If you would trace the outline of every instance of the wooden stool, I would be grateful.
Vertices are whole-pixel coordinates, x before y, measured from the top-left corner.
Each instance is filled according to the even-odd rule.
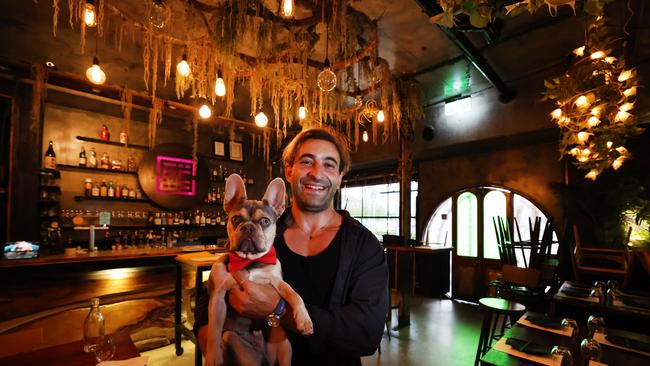
[[[526,307],[519,303],[499,298],[481,298],[479,301],[479,307],[483,313],[484,318],[482,324],[475,361],[475,366],[479,365],[480,359],[489,349],[492,341],[495,337],[495,331],[499,321],[499,317],[503,315],[502,332],[505,327],[506,318],[510,318],[511,322],[517,319],[526,312]]]

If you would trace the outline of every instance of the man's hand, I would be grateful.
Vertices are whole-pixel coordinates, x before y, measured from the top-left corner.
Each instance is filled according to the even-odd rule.
[[[236,287],[229,292],[229,303],[235,311],[244,317],[254,319],[263,319],[268,315],[274,311],[276,306],[280,299],[280,297],[276,290],[269,284],[267,285],[258,284],[248,280],[243,280],[240,284],[239,288]]]

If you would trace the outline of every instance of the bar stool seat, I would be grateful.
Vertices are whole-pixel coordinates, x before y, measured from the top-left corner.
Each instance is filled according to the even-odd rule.
[[[501,331],[502,334],[508,317],[511,322],[517,319],[526,312],[526,307],[519,303],[500,298],[481,298],[479,301],[479,308],[483,313],[484,318],[482,324],[475,361],[475,366],[479,365],[480,359],[489,349],[492,341],[495,337],[495,331],[498,325],[500,316],[503,321]]]

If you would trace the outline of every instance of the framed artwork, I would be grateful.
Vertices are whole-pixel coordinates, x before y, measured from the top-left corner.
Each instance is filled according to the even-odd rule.
[[[226,153],[225,148],[225,142],[217,140],[213,140],[213,155],[217,157],[225,157]]]
[[[242,142],[230,141],[230,159],[236,161],[243,161],[243,155]]]

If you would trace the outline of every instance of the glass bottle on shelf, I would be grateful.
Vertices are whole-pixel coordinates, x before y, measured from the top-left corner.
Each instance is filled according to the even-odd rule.
[[[200,226],[205,226],[206,224],[206,220],[205,213],[203,212],[201,213],[200,222]]]
[[[48,148],[45,154],[44,163],[43,167],[46,169],[56,169],[56,156],[53,147],[53,143],[50,139]]]
[[[98,345],[100,340],[104,335],[105,330],[104,325],[104,317],[99,307],[99,299],[94,297],[91,301],[91,308],[84,322],[84,332],[83,337],[84,343],[83,348],[84,352],[94,352],[94,350]]]
[[[194,225],[199,226],[200,224],[200,215],[199,210],[196,210],[194,218]]]
[[[136,172],[137,170],[135,159],[132,154],[129,154],[128,158],[127,159],[127,171],[132,172]]]
[[[86,178],[84,184],[84,194],[87,198],[88,197],[92,196],[92,192],[93,186],[92,180],[90,178]]]
[[[100,162],[100,168],[105,169],[110,169],[110,162],[108,154],[105,151],[102,155]]]
[[[154,225],[156,226],[160,226],[161,224],[161,220],[160,213],[158,212],[155,213]]]
[[[123,184],[121,190],[121,198],[124,199],[128,199],[129,191],[126,185],[127,184]]]
[[[97,156],[96,152],[94,148],[91,148],[88,159],[87,166],[91,168],[97,168],[98,165]]]
[[[79,154],[79,166],[86,167],[87,165],[87,159],[86,152],[84,146],[81,146],[81,151]]]
[[[123,129],[120,133],[119,138],[120,143],[127,144],[128,142],[128,135],[126,131],[124,130]]]
[[[115,196],[115,189],[112,181],[109,181],[108,188],[108,197],[114,198]]]
[[[93,185],[91,193],[91,196],[95,197],[99,197],[100,195],[100,188],[97,182],[96,181]]]
[[[129,197],[127,198],[131,199],[135,199],[136,197],[136,190],[134,189],[129,189]]]
[[[105,124],[102,127],[101,131],[100,129],[100,139],[107,141],[110,140],[110,133],[108,128]]]
[[[100,197],[107,197],[108,191],[108,187],[105,180],[103,180],[101,185],[100,188]]]
[[[120,199],[122,198],[122,194],[120,185],[116,182],[115,185],[115,197],[116,199]]]

